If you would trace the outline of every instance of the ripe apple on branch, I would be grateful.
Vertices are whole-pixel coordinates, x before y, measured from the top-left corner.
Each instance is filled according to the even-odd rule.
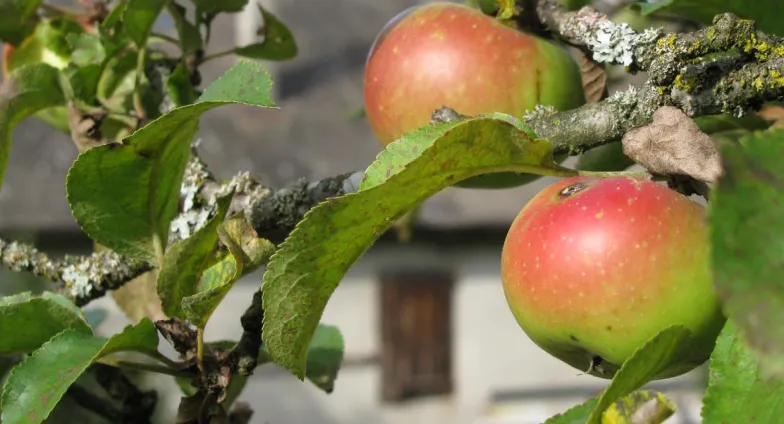
[[[656,378],[667,378],[682,374],[707,361],[725,320],[710,277],[708,231],[703,207],[673,190],[653,182],[624,177],[604,178],[574,177],[549,185],[525,206],[511,226],[503,248],[501,262],[503,286],[509,306],[520,326],[539,347],[568,364],[598,377],[612,378],[621,365],[643,344],[668,326],[680,324],[692,332],[692,349],[669,364]],[[522,31],[497,18],[460,4],[438,2],[403,10],[383,28],[372,46],[364,76],[366,115],[377,138],[385,147],[412,130],[429,124],[433,111],[446,107],[461,115],[476,115],[498,111],[519,117],[539,105],[549,105],[560,111],[578,107],[586,102],[579,70],[567,51],[551,41]],[[537,175],[498,173],[478,176],[455,184],[460,187],[505,188],[532,182]]]
[[[447,106],[463,116],[497,112],[519,116],[539,105],[553,106],[557,110],[573,109],[585,103],[581,77],[577,64],[567,51],[553,41],[523,32],[467,6],[449,2],[436,2],[407,9],[396,16],[383,28],[371,48],[364,75],[364,95],[367,118],[378,140],[385,146],[397,139],[405,133],[428,124],[434,111]],[[531,174],[498,173],[483,175],[458,183],[460,187],[479,188],[504,188],[522,185],[539,177]]]
[[[693,333],[690,354],[671,363],[657,378],[668,378],[682,374],[705,362],[711,354],[716,339],[725,321],[718,298],[714,292],[710,270],[708,228],[704,207],[673,190],[652,181],[624,177],[602,178],[576,177],[561,180],[538,193],[519,213],[510,228],[502,251],[501,272],[506,299],[518,323],[536,344],[549,353],[570,365],[598,377],[611,378],[623,363],[648,340],[671,325],[682,325]]]

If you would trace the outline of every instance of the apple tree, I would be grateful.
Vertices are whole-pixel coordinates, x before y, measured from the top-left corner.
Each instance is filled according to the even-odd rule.
[[[299,50],[293,33],[263,6],[243,0],[213,1],[155,0],[82,1],[74,10],[35,0],[0,0],[0,39],[4,43],[3,82],[0,91],[0,182],[7,165],[17,123],[34,118],[70,135],[79,154],[63,183],[74,219],[96,245],[93,255],[52,258],[28,244],[0,238],[0,264],[9,269],[50,279],[53,289],[39,294],[24,292],[0,298],[0,371],[4,376],[0,405],[3,424],[43,423],[66,395],[79,395],[83,406],[114,422],[150,422],[157,395],[136,388],[123,374],[126,369],[171,375],[183,389],[176,423],[248,422],[249,406],[235,401],[255,368],[273,363],[331,393],[344,355],[340,329],[319,323],[325,306],[346,272],[383,233],[436,193],[453,186],[498,189],[524,185],[544,175],[561,178],[521,206],[499,254],[502,274],[498,283],[524,336],[567,365],[608,381],[602,394],[549,419],[547,423],[662,423],[675,411],[665,394],[643,389],[649,381],[677,376],[708,361],[711,373],[701,412],[705,423],[781,423],[784,388],[784,147],[781,125],[784,96],[784,10],[777,0],[744,3],[695,0],[593,2],[585,0],[485,0],[431,3],[400,12],[379,34],[369,52],[364,81],[365,114],[378,140],[379,155],[365,169],[276,189],[243,172],[224,182],[213,177],[194,140],[202,113],[228,104],[275,108],[264,62],[292,59]],[[263,278],[240,323],[240,339],[207,343],[203,336],[212,314],[238,279],[263,267]],[[140,281],[160,308],[115,297],[121,307],[137,310],[135,323],[108,337],[97,335],[82,306]],[[215,16],[255,7],[264,19],[257,43],[206,55]],[[199,66],[225,54],[244,58],[215,81],[202,82]],[[606,82],[620,73],[645,75],[645,82],[611,94]],[[172,17],[178,36],[157,35],[152,26],[161,13]],[[179,354],[173,358],[161,352],[160,336]],[[579,156],[576,167],[562,166],[568,156]],[[81,382],[91,376],[101,383],[88,389]],[[160,44],[176,47],[170,54]]]

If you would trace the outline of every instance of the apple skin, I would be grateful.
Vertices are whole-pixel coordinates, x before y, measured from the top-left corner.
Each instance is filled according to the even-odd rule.
[[[655,379],[670,378],[687,372],[708,360],[725,320],[718,297],[714,291],[710,269],[709,229],[704,207],[667,187],[648,180],[623,177],[604,178],[571,177],[550,185],[533,197],[514,220],[506,237],[501,256],[501,273],[503,289],[509,306],[518,324],[534,343],[550,354],[575,368],[601,378],[611,378],[624,362],[648,340],[667,327],[679,324],[693,332],[688,356],[674,359]],[[591,368],[591,360],[601,358],[599,369]]]
[[[407,9],[390,21],[382,30],[371,48],[364,74],[364,99],[367,117],[376,138],[385,146],[412,130],[429,124],[433,111],[446,105],[464,116],[500,112],[519,117],[539,104],[553,106],[559,111],[583,106],[585,100],[579,68],[568,52],[552,42],[511,28],[473,8],[457,3],[436,2]],[[457,184],[463,187],[488,188],[503,188],[530,182],[540,176],[528,174],[503,173],[480,176]]]

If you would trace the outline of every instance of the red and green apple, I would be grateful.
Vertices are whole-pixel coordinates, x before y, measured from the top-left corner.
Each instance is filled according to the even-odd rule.
[[[367,118],[377,139],[385,146],[400,138],[403,134],[429,124],[433,111],[446,106],[463,115],[474,115],[499,112],[519,117],[539,105],[549,105],[560,111],[580,107],[585,101],[581,77],[577,64],[565,49],[551,41],[523,32],[468,6],[456,3],[436,2],[409,8],[390,21],[382,30],[371,48],[364,74],[364,99]],[[528,174],[499,173],[479,176],[459,183],[462,187],[497,188],[521,185],[539,177]]]
[[[561,180],[545,188],[529,201],[514,220],[508,232],[501,255],[502,284],[508,304],[517,322],[534,343],[553,356],[574,367],[599,377],[610,378],[631,355],[659,332],[672,325],[681,325],[691,332],[691,354],[674,359],[656,379],[667,378],[682,374],[705,362],[709,357],[725,320],[711,277],[708,224],[704,207],[679,193],[653,181],[626,177],[596,178],[579,176]]]

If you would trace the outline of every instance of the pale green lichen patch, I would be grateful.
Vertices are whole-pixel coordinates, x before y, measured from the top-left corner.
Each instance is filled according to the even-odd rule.
[[[92,292],[96,290],[102,292],[116,288],[135,277],[139,274],[139,269],[143,267],[140,262],[123,257],[112,251],[94,252],[90,257],[78,257],[66,256],[60,266],[61,272],[60,278],[67,289],[69,295],[79,303],[93,297]]]

